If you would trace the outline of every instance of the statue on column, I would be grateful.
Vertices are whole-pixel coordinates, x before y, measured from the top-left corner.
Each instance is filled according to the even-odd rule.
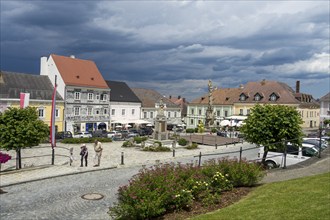
[[[210,128],[214,125],[215,117],[213,110],[213,92],[215,89],[213,88],[211,80],[209,80],[208,85],[208,92],[209,90],[208,99],[208,106],[206,111],[205,126],[206,128]]]

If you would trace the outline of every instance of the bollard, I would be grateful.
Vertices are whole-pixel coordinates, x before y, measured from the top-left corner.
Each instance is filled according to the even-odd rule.
[[[239,160],[241,163],[242,155],[242,147],[240,147],[240,155]]]
[[[217,144],[215,144],[215,149],[217,149]]]
[[[121,152],[121,165],[124,165],[124,152]]]
[[[175,149],[173,149],[173,157],[175,157]]]
[[[198,165],[200,168],[201,162],[202,153],[200,151],[199,158],[199,165]]]

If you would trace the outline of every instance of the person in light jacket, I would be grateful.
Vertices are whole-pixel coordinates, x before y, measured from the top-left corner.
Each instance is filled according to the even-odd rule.
[[[102,154],[102,150],[103,150],[101,142],[100,142],[97,140],[95,140],[94,147],[95,154],[96,164],[95,163],[94,167],[99,166],[100,166],[100,162]]]

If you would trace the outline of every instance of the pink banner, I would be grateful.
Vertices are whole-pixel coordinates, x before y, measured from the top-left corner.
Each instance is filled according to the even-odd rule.
[[[29,106],[30,93],[20,93],[20,108],[24,108],[28,106]]]

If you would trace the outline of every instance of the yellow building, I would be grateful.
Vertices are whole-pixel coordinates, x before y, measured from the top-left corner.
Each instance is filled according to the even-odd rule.
[[[237,101],[235,101],[233,106],[234,110],[233,111],[235,115],[249,115],[251,109],[254,105],[259,104],[282,105],[291,106],[297,109],[301,116],[303,121],[302,128],[314,128],[319,126],[320,105],[313,99],[312,95],[300,93],[300,83],[301,82],[297,81],[296,86],[296,91],[284,83],[276,81],[269,81],[263,80],[259,82],[249,82],[244,86],[240,87],[241,91]]]
[[[52,96],[54,89],[48,77],[44,76],[28,74],[16,73],[1,71],[0,74],[0,112],[4,111],[9,107],[15,107],[20,108],[20,93],[30,93],[29,106],[37,108],[38,115],[40,120],[44,121],[50,127],[51,116],[52,102]],[[55,126],[56,131],[63,131],[64,127],[64,102],[62,97],[57,93],[56,97]]]

